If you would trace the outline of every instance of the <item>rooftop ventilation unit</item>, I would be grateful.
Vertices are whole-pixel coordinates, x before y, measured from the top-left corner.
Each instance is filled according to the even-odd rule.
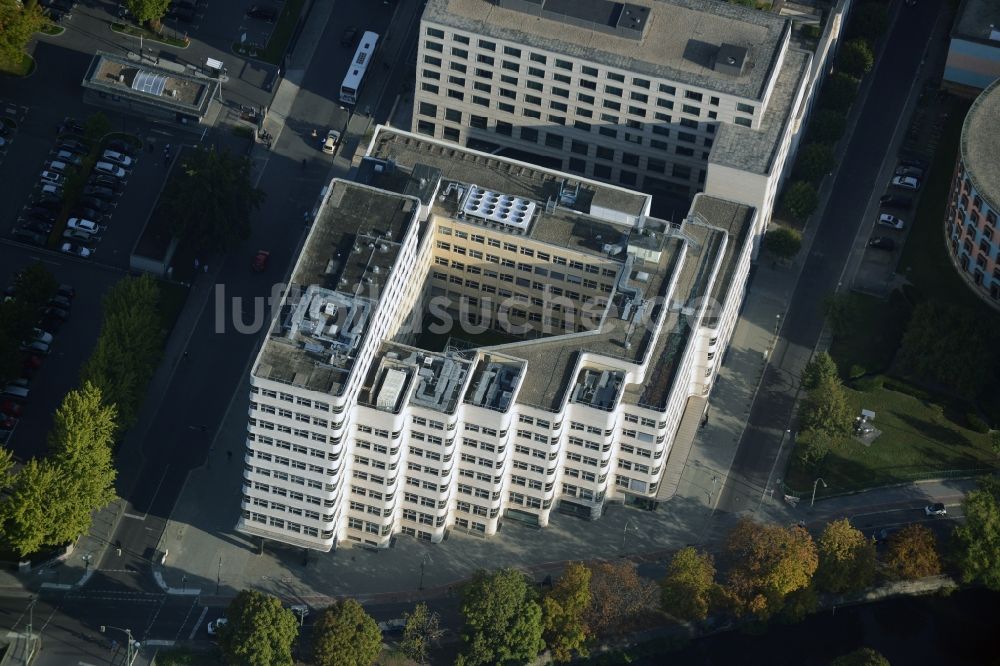
[[[715,57],[714,67],[714,71],[731,76],[737,77],[743,74],[746,63],[748,50],[745,48],[730,44],[723,43],[718,50]]]
[[[529,200],[480,188],[475,185],[471,185],[462,206],[462,212],[468,215],[476,217],[488,222],[493,222],[517,229],[523,232],[527,230],[537,206]]]

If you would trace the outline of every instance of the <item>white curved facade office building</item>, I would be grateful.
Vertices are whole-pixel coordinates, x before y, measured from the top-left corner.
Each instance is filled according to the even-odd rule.
[[[394,130],[379,127],[360,166],[358,182],[332,181],[294,269],[289,287],[253,367],[240,530],[307,548],[329,550],[341,541],[386,548],[398,533],[438,543],[450,529],[493,536],[507,519],[546,525],[553,510],[597,519],[608,501],[653,505],[671,496],[741,304],[753,246],[754,208],[698,194],[684,223],[676,226],[649,217],[650,196]],[[445,331],[432,330],[448,318],[460,320]]]

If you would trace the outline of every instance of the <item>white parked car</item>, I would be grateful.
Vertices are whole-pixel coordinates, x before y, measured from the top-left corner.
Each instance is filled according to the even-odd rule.
[[[88,258],[92,256],[94,252],[94,250],[72,242],[66,242],[61,245],[60,250],[65,253],[83,258]]]
[[[34,328],[33,331],[34,339],[42,342],[46,344],[51,344],[53,340],[53,335],[50,333],[38,328]]]
[[[109,162],[102,161],[95,163],[94,170],[99,173],[111,175],[120,178],[124,178],[126,174],[124,169]]]
[[[909,190],[919,190],[921,183],[918,178],[911,176],[893,176],[891,183],[894,186]]]
[[[41,180],[45,183],[48,183],[61,186],[65,183],[65,176],[55,172],[47,170],[43,170],[40,175]]]
[[[879,214],[878,224],[899,230],[903,229],[905,225],[904,221],[893,215],[886,213]]]
[[[53,160],[47,164],[47,170],[58,173],[63,174],[68,170],[69,166],[67,163],[57,160]]]
[[[26,342],[21,345],[20,350],[34,354],[45,355],[49,354],[50,348],[49,344],[39,340],[33,340],[35,341]]]
[[[334,155],[336,148],[340,141],[341,135],[339,131],[330,129],[328,132],[322,146],[323,153]]]
[[[113,150],[105,150],[103,153],[103,160],[125,167],[129,167],[133,164],[133,159],[127,155]]]
[[[67,222],[67,229],[78,230],[90,234],[96,234],[99,230],[98,225],[93,221],[75,217],[69,219]]]
[[[75,166],[79,166],[81,163],[81,158],[73,153],[65,150],[58,150],[54,158],[62,162]]]
[[[207,624],[207,631],[208,635],[212,636],[216,636],[219,629],[227,624],[228,620],[224,616],[212,621]]]

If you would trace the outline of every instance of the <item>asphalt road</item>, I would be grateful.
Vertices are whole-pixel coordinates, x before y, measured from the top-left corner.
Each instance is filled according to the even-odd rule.
[[[799,375],[820,336],[824,321],[823,302],[827,295],[835,291],[859,230],[872,224],[864,215],[874,188],[881,190],[884,186],[877,178],[884,156],[888,149],[939,11],[943,11],[943,5],[927,1],[914,7],[902,7],[893,25],[882,57],[877,64],[868,97],[835,178],[829,200],[782,325],[781,334],[752,406],[747,425],[717,507],[718,511],[736,513],[756,505],[767,486],[781,444],[782,434],[790,424]]]

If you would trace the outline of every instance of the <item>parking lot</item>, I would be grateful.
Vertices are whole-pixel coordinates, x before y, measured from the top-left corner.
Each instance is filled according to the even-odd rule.
[[[21,402],[21,415],[13,432],[4,444],[21,460],[44,453],[53,413],[62,401],[67,392],[78,386],[80,368],[91,352],[100,329],[101,298],[109,287],[123,277],[123,273],[70,257],[27,251],[22,247],[0,241],[0,287],[5,288],[10,285],[15,274],[36,261],[41,261],[59,283],[72,286],[75,291],[66,321],[55,331],[51,331],[53,338],[46,354],[22,354],[19,361],[30,376],[28,399]],[[9,398],[0,398],[1,408]]]

